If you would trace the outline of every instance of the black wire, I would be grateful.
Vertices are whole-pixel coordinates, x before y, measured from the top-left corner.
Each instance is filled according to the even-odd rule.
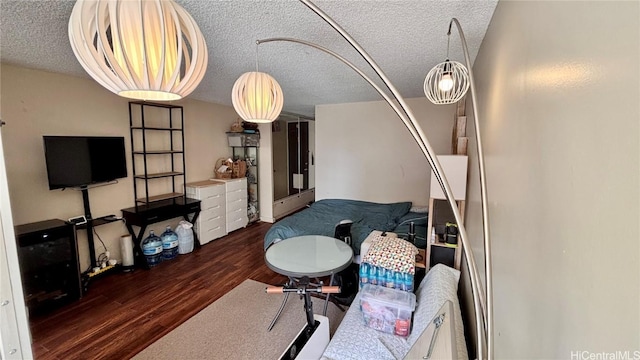
[[[102,244],[104,248],[105,252],[109,250],[107,249],[105,244],[95,229],[96,228],[93,228],[93,232],[97,237]]]

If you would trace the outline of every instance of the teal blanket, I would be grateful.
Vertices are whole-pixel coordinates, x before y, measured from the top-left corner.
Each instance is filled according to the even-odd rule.
[[[353,200],[333,199],[326,199],[315,202],[308,208],[285,218],[275,223],[265,235],[264,244],[265,249],[277,240],[303,235],[323,235],[333,237],[336,225],[342,220],[350,220],[354,223],[351,228],[352,244],[355,255],[359,254],[361,244],[373,230],[388,231],[394,230],[403,216],[408,213],[411,207],[411,202],[404,202],[385,204]]]

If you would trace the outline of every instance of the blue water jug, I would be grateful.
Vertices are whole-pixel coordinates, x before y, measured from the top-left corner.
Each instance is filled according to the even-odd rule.
[[[163,259],[167,260],[174,259],[178,254],[178,235],[172,230],[170,226],[167,226],[165,232],[161,235],[162,245],[163,251],[162,249]]]
[[[148,237],[142,240],[141,245],[142,251],[146,259],[148,266],[151,267],[158,265],[162,260],[162,242],[161,238],[154,234],[154,230],[150,230]]]

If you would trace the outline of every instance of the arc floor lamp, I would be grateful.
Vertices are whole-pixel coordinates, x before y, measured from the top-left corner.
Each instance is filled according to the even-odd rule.
[[[319,45],[302,40],[290,38],[273,38],[258,40],[256,44],[281,41],[287,41],[309,46],[326,53],[341,61],[355,71],[379,93],[402,121],[411,134],[426,158],[450,205],[459,228],[461,240],[470,275],[476,324],[477,348],[477,358],[482,359],[486,353],[487,358],[493,358],[492,339],[492,292],[490,250],[490,243],[488,225],[488,212],[486,204],[486,178],[484,174],[484,163],[481,145],[474,84],[466,42],[459,22],[454,18],[450,23],[448,35],[450,36],[452,22],[457,25],[462,42],[468,72],[448,59],[434,68],[433,74],[425,80],[425,93],[428,89],[429,80],[439,88],[432,91],[441,101],[435,103],[445,104],[453,98],[457,101],[464,96],[467,87],[471,86],[476,133],[477,147],[480,170],[485,261],[486,293],[482,287],[477,267],[464,225],[452,191],[441,166],[431,146],[411,109],[394,86],[372,58],[341,26],[309,0],[299,0],[326,22],[344,38],[372,68],[392,94],[391,97],[363,72],[341,55]],[[233,96],[233,104],[239,114],[256,112],[247,108],[258,106],[265,106],[264,112],[271,112],[272,107],[281,107],[282,94],[279,85],[259,86],[246,82],[248,76],[242,75],[234,85]],[[264,122],[264,117],[254,120],[248,115],[244,120],[249,121]],[[456,96],[448,96],[455,92]],[[440,70],[435,69],[441,66]]]

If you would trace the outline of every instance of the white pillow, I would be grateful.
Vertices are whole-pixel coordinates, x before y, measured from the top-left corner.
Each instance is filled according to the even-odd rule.
[[[460,276],[460,271],[442,264],[438,264],[431,268],[419,286],[416,292],[416,308],[413,319],[413,328],[406,342],[411,344],[415,343],[437,313],[444,303],[448,300],[453,303],[453,308],[458,355],[458,359],[468,359],[468,355],[464,335],[464,331],[459,302],[457,294],[457,289]]]

